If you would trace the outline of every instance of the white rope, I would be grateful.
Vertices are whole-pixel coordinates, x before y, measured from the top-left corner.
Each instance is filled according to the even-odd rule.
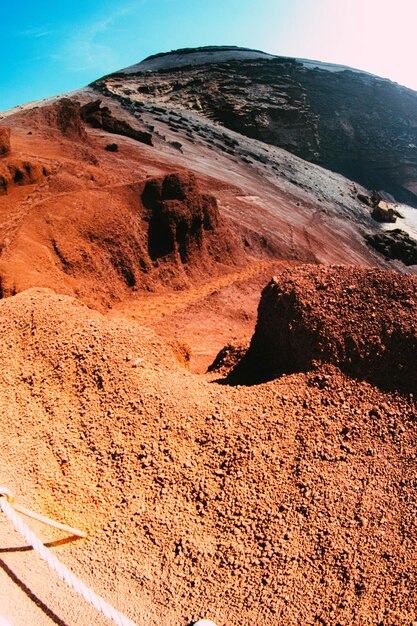
[[[3,512],[19,533],[23,536],[25,540],[38,554],[58,575],[62,579],[88,602],[119,626],[136,626],[134,622],[124,616],[89,588],[65,567],[23,522],[16,513],[12,506],[4,496],[4,494],[0,494],[0,506]]]
[[[8,621],[0,615],[0,626],[11,626],[10,622]]]
[[[42,523],[59,529],[81,538],[87,538],[87,533],[62,523],[58,522],[34,512],[16,503],[13,493],[7,488],[3,486],[0,486],[0,497],[5,496],[10,505],[14,508],[15,511]]]

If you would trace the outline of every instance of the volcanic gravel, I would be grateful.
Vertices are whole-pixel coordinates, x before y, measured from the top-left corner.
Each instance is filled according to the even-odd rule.
[[[397,626],[416,623],[416,410],[414,398],[415,279],[373,270],[293,266],[305,262],[381,264],[404,272],[404,264],[386,261],[364,244],[363,233],[372,219],[356,198],[350,182],[281,151],[224,131],[222,144],[214,124],[198,124],[191,142],[187,119],[170,130],[150,109],[142,110],[145,128],[152,126],[154,148],[120,135],[117,154],[104,150],[115,135],[82,125],[77,101],[72,105],[27,107],[6,119],[11,131],[10,153],[1,160],[6,169],[27,163],[38,175],[5,185],[0,198],[0,412],[0,482],[14,491],[18,503],[89,532],[87,540],[63,542],[63,533],[43,528],[38,533],[73,572],[139,625],[186,626],[204,616],[222,626],[237,624]],[[3,516],[0,522],[0,614],[14,624],[81,626],[107,623],[64,589],[12,532]],[[223,374],[239,355],[233,346],[244,344],[252,333],[258,289],[283,267],[290,268],[270,284],[262,299],[257,332],[251,346],[251,386],[230,385]],[[141,197],[147,184],[162,189],[173,176],[175,181],[189,181],[192,193],[184,202],[161,195],[145,207]],[[163,246],[149,246],[149,222],[163,216],[167,227]],[[134,122],[128,109],[105,97],[103,103],[121,121]],[[186,366],[202,372],[225,342],[219,371],[204,375],[191,373]],[[274,306],[285,299],[293,325],[284,325]],[[269,333],[260,353],[253,350],[263,324]],[[91,100],[88,89],[78,93],[81,105]],[[270,381],[255,385],[254,370]],[[270,357],[271,349],[280,355],[279,367]],[[282,352],[281,338],[294,352]],[[182,151],[172,146],[179,137]]]
[[[155,333],[123,320],[109,320],[71,298],[59,296],[47,290],[32,290],[0,302],[1,415],[1,481],[17,493],[20,502],[68,523],[91,530],[89,539],[56,548],[59,557],[87,582],[140,624],[187,624],[204,615],[222,624],[407,624],[416,619],[415,582],[416,491],[415,470],[416,413],[413,397],[384,393],[366,383],[354,381],[330,365],[305,374],[295,374],[253,387],[232,387],[185,371]]]
[[[416,325],[417,281],[414,276],[360,267],[320,267],[307,265],[287,271],[273,279],[264,290],[259,306],[257,327],[247,355],[234,371],[236,381],[255,382],[272,379],[279,374],[310,370],[315,362],[332,363],[350,374],[369,381],[382,387],[415,393],[417,389],[416,369],[417,343]]]

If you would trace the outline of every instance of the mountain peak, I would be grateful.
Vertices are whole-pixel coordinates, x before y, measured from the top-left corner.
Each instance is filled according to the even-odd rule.
[[[148,57],[139,63],[123,69],[122,68],[121,73],[129,74],[151,70],[170,69],[185,66],[194,66],[233,60],[246,60],[257,59],[270,60],[278,57],[264,52],[248,48],[235,46],[205,46],[196,48],[184,48],[168,52],[159,53]]]

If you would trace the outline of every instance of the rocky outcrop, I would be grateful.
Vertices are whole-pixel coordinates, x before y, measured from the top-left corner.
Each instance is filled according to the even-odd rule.
[[[397,218],[398,214],[394,208],[390,206],[385,202],[381,201],[371,212],[372,218],[381,223],[395,223]]]
[[[52,106],[52,116],[54,119],[58,128],[65,137],[75,140],[87,141],[87,137],[84,126],[81,119],[80,112],[80,104],[69,98],[62,98],[57,103]]]
[[[372,208],[371,215],[374,220],[380,223],[395,223],[398,217],[403,219],[403,216],[396,208],[395,198],[385,192],[381,192],[373,191],[371,195],[357,192],[356,185],[354,191],[359,201]]]
[[[142,203],[149,212],[148,249],[150,258],[155,262],[170,257],[176,264],[189,266],[207,264],[213,258],[221,262],[227,262],[239,256],[238,247],[232,234],[221,220],[216,199],[199,191],[195,175],[189,172],[169,175],[164,177],[150,180],[146,183],[142,195]]]
[[[305,266],[299,269],[288,271],[273,279],[263,291],[258,311],[257,325],[247,354],[235,369],[232,376],[232,381],[249,384],[270,380],[283,374],[310,370],[320,363],[333,364],[355,377],[369,381],[384,388],[401,390],[410,393],[417,393],[417,371],[415,367],[417,356],[417,280],[415,276],[401,275],[394,272],[356,267],[327,267]]]
[[[38,163],[20,160],[12,160],[1,166],[0,167],[0,195],[5,195],[12,186],[20,186],[36,184],[42,182],[48,172],[45,167]]]
[[[81,116],[84,121],[94,128],[100,128],[108,132],[124,136],[126,136],[148,145],[153,145],[151,133],[141,130],[133,128],[129,123],[124,120],[119,119],[115,117],[108,107],[101,107],[101,100],[97,100],[81,106]]]
[[[417,265],[417,241],[409,236],[409,234],[398,228],[393,230],[375,234],[369,234],[365,237],[369,245],[371,246],[386,258],[396,260],[402,261],[406,266]]]
[[[4,156],[9,154],[11,149],[10,140],[10,128],[1,126],[0,129],[0,157]]]
[[[235,58],[229,49],[227,60],[221,47],[217,49],[218,59],[216,63],[216,49],[195,50],[196,60],[190,50],[172,53],[173,62],[169,63],[169,55],[164,55],[161,68],[144,64],[101,79],[93,84],[94,88],[108,95],[124,96],[135,93],[135,98],[156,103],[168,103],[178,108],[192,109],[241,134],[284,148],[305,159],[341,173],[371,189],[384,189],[393,193],[398,200],[417,204],[417,151],[415,130],[417,126],[417,93],[384,79],[347,68],[335,68],[289,58],[235,53]],[[180,63],[181,54],[186,61]]]

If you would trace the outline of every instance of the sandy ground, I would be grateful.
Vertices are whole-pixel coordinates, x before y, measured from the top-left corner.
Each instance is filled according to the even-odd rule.
[[[402,268],[379,259],[362,241],[369,217],[352,196],[348,181],[270,149],[270,159],[287,159],[304,188],[258,164],[251,167],[235,157],[211,149],[202,141],[184,142],[182,154],[168,143],[181,133],[170,133],[153,148],[118,137],[119,153],[105,152],[109,134],[89,129],[87,145],[64,136],[36,108],[5,119],[12,130],[12,153],[2,164],[18,159],[38,162],[49,171],[37,184],[13,185],[0,199],[0,271],[5,298],[0,301],[0,413],[0,482],[14,491],[20,504],[90,532],[88,539],[52,546],[54,553],[89,585],[140,625],[188,625],[204,616],[219,624],[396,625],[417,621],[415,594],[415,460],[416,414],[413,396],[384,392],[325,363],[312,372],[288,374],[258,386],[229,386],[220,373],[204,374],[219,349],[230,340],[249,340],[254,330],[260,291],[272,276],[305,262],[346,263]],[[221,214],[241,240],[244,261],[228,265],[220,259],[206,271],[202,265],[184,269],[177,264],[152,269],[136,291],[129,289],[92,244],[94,229],[113,226],[118,236],[131,230],[121,227],[141,211],[140,194],[146,176],[162,176],[188,167],[197,174],[201,191],[216,196]],[[0,613],[13,624],[84,626],[105,623],[49,572],[2,518],[0,522]],[[64,534],[30,523],[47,542],[61,540]],[[320,182],[320,199],[305,183],[306,175]],[[191,348],[189,370],[178,344]],[[77,263],[82,252],[98,264]],[[186,283],[176,290],[172,283],[180,279]],[[351,315],[348,302],[340,316]],[[161,132],[165,123],[152,118]],[[66,243],[65,256],[55,250]]]

